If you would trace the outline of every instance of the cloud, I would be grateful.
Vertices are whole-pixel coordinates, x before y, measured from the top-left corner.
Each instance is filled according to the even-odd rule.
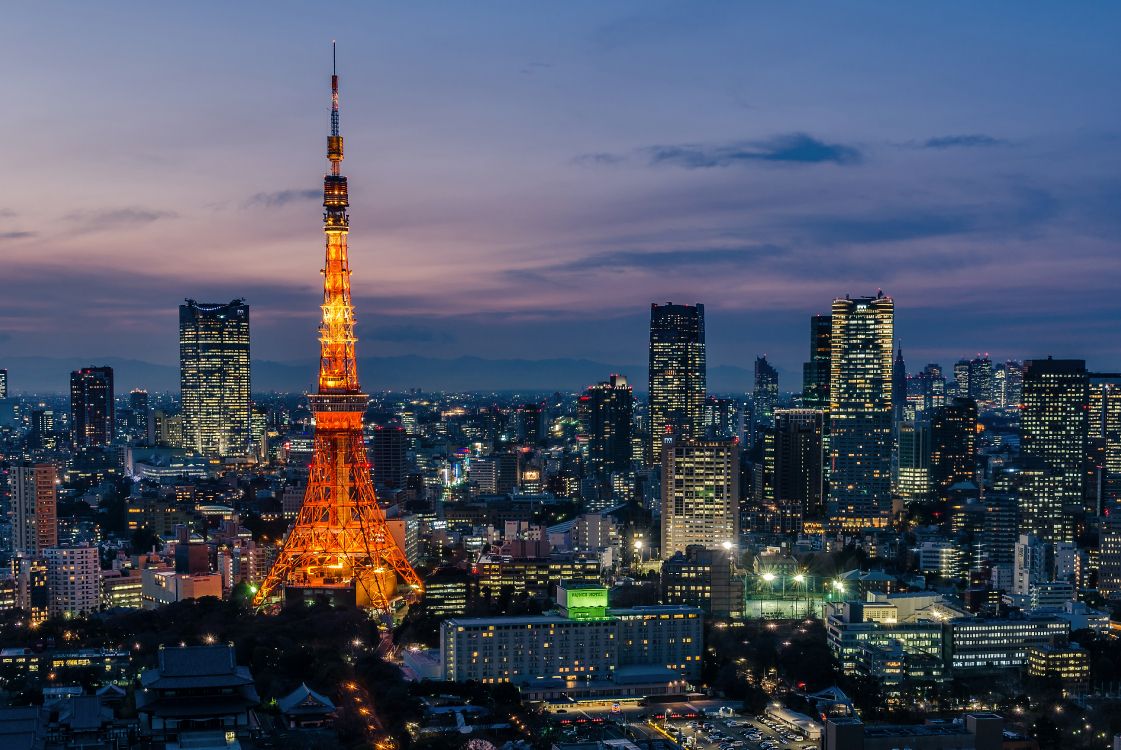
[[[919,145],[920,148],[931,149],[944,149],[962,147],[966,148],[981,147],[989,147],[1007,145],[1008,141],[984,134],[957,134],[930,138]]]
[[[801,164],[832,163],[843,165],[859,163],[863,157],[861,151],[853,146],[826,142],[804,133],[780,134],[764,140],[742,141],[724,145],[701,145],[695,144],[650,146],[641,150],[648,158],[651,165],[668,165],[691,169],[726,167],[741,163],[760,162],[771,162]]]
[[[11,218],[16,216],[16,212],[14,210],[5,208],[0,208],[0,218]]]
[[[243,207],[248,208],[256,206],[271,208],[281,207],[294,202],[315,200],[322,197],[322,193],[314,189],[288,189],[279,191],[256,193],[244,202]]]
[[[696,269],[724,266],[740,266],[752,260],[784,254],[785,249],[774,245],[758,245],[727,248],[709,248],[667,251],[643,251],[629,250],[613,251],[590,256],[570,265],[573,270],[580,268],[606,270],[623,270],[630,269],[653,270]]]
[[[162,219],[177,217],[175,212],[134,207],[124,208],[72,212],[63,217],[65,221],[75,225],[75,231],[79,233],[86,233],[133,226],[143,226]]]
[[[572,159],[573,163],[585,165],[611,165],[620,163],[626,160],[624,156],[607,152],[596,152],[578,155]]]
[[[5,232],[0,232],[0,240],[13,240],[29,238],[35,236],[35,232],[23,231],[9,231]]]

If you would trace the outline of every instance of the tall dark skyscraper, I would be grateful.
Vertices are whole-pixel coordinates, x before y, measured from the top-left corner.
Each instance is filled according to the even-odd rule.
[[[113,441],[115,420],[114,407],[114,380],[112,367],[90,367],[71,372],[70,381],[72,424],[72,443],[75,448],[79,449],[109,445]]]
[[[896,425],[903,420],[906,405],[907,379],[906,367],[901,347],[899,344],[893,366],[892,376],[893,380],[892,394],[893,398],[893,421]]]
[[[880,293],[876,297],[836,299],[832,309],[832,344],[829,425],[829,447],[831,459],[829,506],[830,522],[835,528],[856,530],[887,525],[891,509],[892,438],[894,301]]]
[[[407,475],[407,465],[408,437],[405,428],[395,425],[377,427],[373,432],[371,443],[372,466],[374,482],[377,487],[396,490],[404,488]]]
[[[184,448],[206,456],[236,456],[245,454],[251,442],[250,355],[249,306],[240,298],[224,304],[207,304],[188,299],[179,309],[180,331],[180,365]]]
[[[810,320],[810,360],[803,365],[803,405],[809,408],[827,409],[829,405],[829,392],[832,326],[831,315],[813,315]]]
[[[973,399],[957,397],[948,404],[932,411],[930,419],[931,451],[930,466],[933,488],[943,499],[947,498],[949,489],[956,484],[963,482],[977,483],[976,444],[977,416],[977,404]]]
[[[1059,360],[1050,358],[1024,362],[1023,393],[1024,405],[1021,413],[1022,495],[1022,533],[1031,534],[1050,542],[1073,541],[1074,534],[1073,517],[1082,510],[1086,475],[1089,396],[1088,374],[1083,360]]]
[[[651,304],[649,368],[649,408],[651,439],[651,455],[653,463],[660,463],[662,448],[667,432],[680,436],[698,436],[703,434],[703,406],[707,391],[707,379],[705,345],[704,305],[700,304],[693,306],[668,303],[664,305]]]
[[[755,359],[753,396],[754,408],[754,424],[764,428],[773,426],[775,409],[778,401],[778,374],[776,369],[769,363],[765,355]]]
[[[579,399],[577,407],[582,430],[587,439],[589,472],[605,487],[612,487],[612,475],[625,479],[631,472],[634,401],[632,390],[624,376],[612,374],[608,380],[589,387]]]
[[[0,399],[6,399],[8,396],[8,371],[5,369],[0,369]]]
[[[131,436],[140,439],[149,444],[154,443],[154,426],[152,416],[152,411],[149,405],[149,395],[147,391],[140,389],[133,389],[129,394],[129,409],[128,413]]]
[[[768,458],[773,457],[773,467],[769,473],[773,486],[773,501],[778,512],[777,528],[784,532],[801,532],[805,519],[823,520],[823,446],[824,416],[822,411],[814,409],[776,409],[775,414],[775,425],[766,438],[773,441],[773,451],[765,451]]]

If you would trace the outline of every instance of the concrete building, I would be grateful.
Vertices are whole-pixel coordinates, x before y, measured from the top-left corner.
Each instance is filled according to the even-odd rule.
[[[14,556],[35,557],[40,555],[47,549],[58,545],[57,498],[57,469],[51,464],[14,466],[10,473],[12,541],[11,550]]]
[[[142,603],[144,609],[154,609],[174,602],[211,596],[221,599],[223,594],[223,582],[221,573],[208,573],[200,574],[178,573],[172,568],[146,568],[141,571],[142,591]]]
[[[1004,735],[1004,721],[1001,716],[991,713],[969,713],[961,721],[947,722],[935,722],[919,725],[866,725],[855,716],[826,719],[823,750],[897,750],[902,747],[911,750],[1002,750]]]
[[[50,593],[49,613],[51,617],[76,617],[98,611],[101,605],[101,578],[98,551],[96,547],[83,546],[79,547],[53,547],[43,551],[47,567],[48,588]]]
[[[708,440],[676,439],[666,444],[662,456],[661,557],[666,559],[692,545],[715,549],[739,545],[740,447],[737,440]]]
[[[448,619],[441,625],[441,659],[444,679],[452,681],[512,682],[530,696],[642,695],[681,692],[686,681],[699,677],[702,657],[703,613],[697,607],[659,606],[608,609],[606,587],[563,584],[559,587],[557,612],[538,616]]]

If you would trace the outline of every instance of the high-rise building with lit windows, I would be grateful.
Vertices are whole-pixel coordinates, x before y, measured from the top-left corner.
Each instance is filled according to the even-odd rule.
[[[8,372],[6,369],[0,368],[0,399],[6,399],[8,396]]]
[[[1074,541],[1073,516],[1082,510],[1086,475],[1089,397],[1088,374],[1083,360],[1060,360],[1050,358],[1025,361],[1023,387],[1024,404],[1021,414],[1021,452],[1024,463],[1022,477],[1022,531],[1049,542]]]
[[[107,446],[112,442],[114,435],[115,416],[114,399],[114,375],[111,367],[89,367],[73,371],[70,376],[70,385],[72,420],[72,443],[75,449]]]
[[[179,309],[180,331],[180,374],[183,422],[183,448],[208,456],[237,456],[245,454],[252,440],[251,424],[249,307],[242,298],[220,304],[201,303],[188,299]]]
[[[620,477],[624,485],[629,484],[628,477],[633,473],[631,467],[634,403],[633,392],[625,376],[613,374],[608,380],[588,387],[576,404],[582,432],[587,439],[588,474],[595,478],[602,488],[607,488],[606,496],[611,497],[612,476]]]
[[[14,466],[10,473],[11,495],[12,550],[15,556],[39,557],[45,549],[58,545],[57,503],[57,471],[55,466],[48,464]]]
[[[829,440],[831,463],[829,505],[830,523],[835,528],[854,530],[887,525],[891,510],[894,309],[894,300],[880,293],[874,297],[836,299],[833,304],[832,317]]]
[[[1089,456],[1087,495],[1096,515],[1121,515],[1121,374],[1094,373],[1089,376],[1088,444]]]
[[[655,464],[660,463],[663,445],[667,434],[688,437],[703,435],[703,408],[707,390],[704,307],[701,303],[694,306],[668,303],[664,305],[655,304],[651,306],[649,364],[649,387],[648,391],[651,447],[651,460]]]
[[[681,438],[666,444],[662,457],[661,555],[664,560],[679,551],[683,552],[692,544],[712,549],[738,545],[739,529],[740,465],[740,445],[738,440],[701,440]]]

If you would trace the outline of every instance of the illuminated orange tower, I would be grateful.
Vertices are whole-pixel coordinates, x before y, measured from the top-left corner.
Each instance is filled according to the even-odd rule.
[[[370,466],[363,439],[362,419],[368,398],[359,388],[355,351],[355,320],[350,289],[350,273],[347,252],[348,220],[347,177],[340,175],[344,141],[339,132],[338,77],[333,65],[332,83],[331,132],[328,138],[329,171],[324,180],[324,228],[326,239],[318,393],[309,395],[310,407],[315,415],[314,450],[304,502],[273,567],[255,595],[254,604],[260,606],[278,598],[280,587],[298,588],[317,593],[346,594],[352,590],[357,604],[388,612],[402,584],[411,596],[420,593],[423,585],[389,531],[371,481]]]

